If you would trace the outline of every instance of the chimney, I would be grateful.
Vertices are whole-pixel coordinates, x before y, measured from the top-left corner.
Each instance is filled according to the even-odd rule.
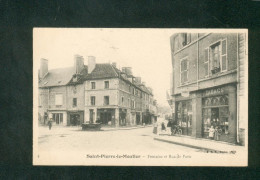
[[[112,67],[113,65],[116,69],[116,64],[117,66],[116,62],[112,62]]]
[[[132,68],[130,67],[126,67],[126,74],[129,75],[133,75],[132,72]]]
[[[83,70],[84,66],[84,58],[82,56],[78,55],[74,55],[74,64],[75,74],[81,74],[79,73]]]
[[[40,61],[40,69],[39,78],[42,79],[48,72],[48,60],[43,58],[41,58]]]
[[[140,84],[141,84],[141,77],[135,77],[135,81]]]
[[[88,56],[88,72],[89,74],[94,70],[96,65],[96,61],[94,56]]]
[[[122,72],[126,74],[126,67],[122,67]]]
[[[141,82],[143,83],[141,84],[145,86],[146,83],[145,82]]]

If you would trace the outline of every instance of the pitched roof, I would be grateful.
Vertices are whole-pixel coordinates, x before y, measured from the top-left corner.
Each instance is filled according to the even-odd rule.
[[[70,67],[68,68],[61,68],[49,70],[49,71],[46,75],[39,83],[39,87],[44,87],[59,86],[63,86],[68,84],[71,83],[72,78],[75,73],[74,67]],[[84,68],[81,73],[84,74],[86,74],[87,73],[86,66],[84,66],[85,70]],[[77,83],[81,83],[83,82],[82,79],[78,79],[81,81],[77,81]]]
[[[113,78],[118,77],[118,74],[117,73],[111,64],[107,63],[105,64],[96,64],[95,68],[94,69],[91,73],[84,76],[84,80],[98,79],[109,78]]]

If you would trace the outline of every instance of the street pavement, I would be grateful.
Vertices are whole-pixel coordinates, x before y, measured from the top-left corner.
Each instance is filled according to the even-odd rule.
[[[155,166],[205,166],[214,166],[218,165],[225,166],[237,166],[246,164],[242,163],[241,158],[246,163],[246,156],[236,156],[239,154],[232,154],[210,153],[195,148],[159,141],[153,139],[160,137],[171,138],[167,134],[170,132],[161,132],[159,127],[159,136],[152,133],[154,127],[150,126],[130,129],[106,129],[99,131],[82,131],[80,127],[69,127],[53,126],[50,131],[47,126],[40,126],[35,132],[38,136],[34,142],[33,152],[34,150],[33,164],[36,165],[120,165],[124,166],[128,165]]]
[[[144,127],[133,129],[125,129],[101,131],[82,131],[80,127],[65,127],[53,126],[50,131],[47,126],[44,126],[39,127],[38,146],[39,151],[88,151],[93,152],[99,150],[103,150],[107,152],[115,152],[119,151],[128,152],[159,152],[177,152],[175,151],[196,152],[196,149],[157,141],[153,139],[155,136],[152,132],[154,127]]]

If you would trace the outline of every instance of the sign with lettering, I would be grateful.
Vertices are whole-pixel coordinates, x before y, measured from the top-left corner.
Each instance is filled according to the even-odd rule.
[[[214,95],[219,94],[223,94],[224,93],[224,89],[222,88],[214,88],[216,89],[211,89],[204,91],[203,95],[206,96]]]

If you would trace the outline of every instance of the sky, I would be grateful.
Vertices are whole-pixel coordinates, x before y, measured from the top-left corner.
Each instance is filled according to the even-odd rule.
[[[85,65],[87,65],[87,56],[96,56],[96,63],[109,63],[116,62],[118,68],[127,67],[132,67],[133,75],[136,76],[140,76],[147,86],[151,87],[153,89],[154,97],[160,105],[168,105],[166,98],[166,92],[170,87],[170,75],[172,70],[171,65],[170,36],[174,33],[174,29],[133,29],[83,28],[34,28],[33,35],[33,52],[34,64],[38,70],[41,57],[49,60],[49,69],[68,67],[74,66],[74,55],[78,54],[83,56]]]

